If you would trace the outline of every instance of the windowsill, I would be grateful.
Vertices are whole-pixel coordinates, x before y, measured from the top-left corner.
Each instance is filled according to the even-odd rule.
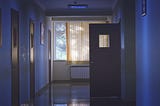
[[[83,63],[81,64],[68,64],[69,66],[74,67],[89,67],[89,63],[85,63],[87,64]],[[65,60],[55,60],[52,62],[68,62]]]
[[[66,62],[66,60],[54,60],[54,62]]]
[[[89,64],[70,64],[71,67],[89,67]]]

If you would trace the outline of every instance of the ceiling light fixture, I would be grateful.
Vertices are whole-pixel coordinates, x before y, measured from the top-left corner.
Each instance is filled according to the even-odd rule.
[[[88,5],[86,4],[78,4],[76,1],[72,4],[68,4],[68,8],[75,9],[83,9],[88,8]]]

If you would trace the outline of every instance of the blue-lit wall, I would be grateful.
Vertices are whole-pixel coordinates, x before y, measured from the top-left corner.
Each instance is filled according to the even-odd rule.
[[[160,16],[160,1],[158,0],[146,0],[147,2],[147,15],[143,17],[141,15],[142,5],[142,0],[137,0],[136,7],[136,57],[137,83],[137,87],[136,92],[137,90],[137,95],[136,99],[137,101],[137,105],[135,106],[159,106],[160,104],[160,20],[159,22]]]
[[[7,105],[5,106],[10,106],[11,104],[11,94],[10,96],[11,92],[11,53],[10,55],[11,51],[11,34],[9,30],[11,29],[10,16],[9,6],[6,6],[6,2],[1,0],[0,2],[0,6],[2,11],[2,36],[3,40],[2,43],[3,43],[1,48],[0,49],[0,105],[4,106]]]
[[[46,31],[47,29],[48,31],[48,25],[45,18],[45,14],[43,10],[38,6],[33,3],[33,0],[0,0],[0,7],[2,10],[2,33],[3,43],[1,48],[0,49],[0,106],[11,106],[11,55],[11,20],[10,9],[12,8],[18,11],[19,11],[20,18],[19,23],[20,21],[20,25],[19,46],[20,44],[19,52],[19,56],[20,66],[19,64],[20,70],[20,104],[22,104],[28,101],[30,96],[30,85],[29,78],[30,80],[29,60],[29,21],[31,18],[34,22],[35,26],[35,68],[35,86],[36,92],[46,85],[48,82],[48,45],[47,40],[48,42],[47,30],[45,33],[45,41],[44,45],[40,45],[40,22],[44,23]]]

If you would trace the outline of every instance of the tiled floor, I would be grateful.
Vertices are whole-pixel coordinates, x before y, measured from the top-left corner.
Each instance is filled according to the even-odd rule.
[[[37,95],[34,101],[34,105],[28,105],[31,106],[136,106],[135,103],[125,103],[117,99],[113,100],[99,99],[90,99],[90,87],[88,83],[55,83],[53,84],[45,90],[39,95]]]

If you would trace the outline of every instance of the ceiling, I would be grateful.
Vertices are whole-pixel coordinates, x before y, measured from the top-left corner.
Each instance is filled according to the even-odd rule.
[[[46,15],[53,16],[98,16],[111,15],[112,13],[112,11],[114,7],[118,0],[35,0],[35,2],[45,10],[46,14]],[[68,4],[75,4],[73,3],[82,4],[87,4],[88,6],[88,8],[82,9],[70,9],[68,8]]]

